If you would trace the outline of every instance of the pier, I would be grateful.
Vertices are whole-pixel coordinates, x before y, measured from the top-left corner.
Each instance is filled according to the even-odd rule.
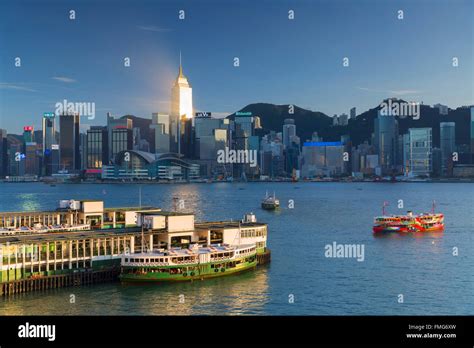
[[[228,245],[255,244],[258,264],[270,263],[270,250],[266,247],[267,225],[254,220],[242,221],[195,222],[193,213],[163,212],[159,208],[147,207],[113,208],[105,209],[102,201],[61,201],[62,207],[55,211],[44,212],[0,213],[0,296],[8,296],[14,294],[73,286],[86,285],[116,280],[119,274],[122,256],[135,253],[150,253],[155,250],[168,250],[172,248],[188,248],[191,244],[206,245]],[[90,226],[84,230],[84,225]]]
[[[23,279],[4,283],[0,283],[0,296],[10,296],[16,294],[34,291],[40,291],[59,288],[85,285],[89,285],[107,282],[116,281],[120,272],[120,268],[112,268],[108,270],[94,271],[90,269],[80,272],[69,274],[47,276],[36,278]]]

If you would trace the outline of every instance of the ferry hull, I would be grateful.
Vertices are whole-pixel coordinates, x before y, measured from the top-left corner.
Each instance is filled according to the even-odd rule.
[[[156,283],[165,282],[183,282],[221,277],[229,275],[233,275],[255,269],[257,265],[257,260],[232,268],[211,268],[210,265],[206,265],[206,268],[199,272],[199,269],[183,272],[179,274],[159,273],[155,273],[150,271],[143,274],[131,274],[123,273],[118,277],[122,283],[143,283],[158,282]],[[190,274],[194,273],[194,275]]]
[[[404,226],[374,226],[373,228],[373,232],[374,234],[385,233],[408,233],[413,232],[411,233],[422,232],[440,232],[444,231],[444,224],[438,224],[430,227],[416,226],[412,226],[408,227]]]
[[[262,203],[261,205],[262,209],[267,210],[275,210],[279,208],[279,205],[275,204],[266,203]]]

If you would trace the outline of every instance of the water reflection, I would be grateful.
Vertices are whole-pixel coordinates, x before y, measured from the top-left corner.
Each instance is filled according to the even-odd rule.
[[[137,294],[135,307],[138,311],[154,315],[224,315],[230,312],[235,315],[246,314],[255,314],[263,312],[263,307],[268,301],[268,278],[266,269],[262,268],[255,271],[246,272],[239,275],[194,282],[190,283],[133,285],[121,285],[128,294]]]
[[[268,267],[260,267],[254,271],[250,271],[237,275],[200,281],[181,283],[123,284],[117,283],[78,288],[68,288],[46,291],[42,293],[30,293],[4,298],[0,304],[0,315],[109,315],[241,315],[264,314],[264,307],[269,301]],[[70,303],[70,294],[75,294],[75,303]],[[90,296],[95,292],[100,293],[100,296]]]
[[[20,211],[36,211],[41,210],[41,203],[39,199],[40,195],[32,193],[24,193],[18,195],[18,199],[19,199],[21,203],[20,207]]]
[[[443,237],[444,231],[437,231],[433,232],[422,232],[400,233],[375,233],[373,234],[374,238],[387,239],[394,239],[413,238],[417,239],[430,238],[438,239]]]

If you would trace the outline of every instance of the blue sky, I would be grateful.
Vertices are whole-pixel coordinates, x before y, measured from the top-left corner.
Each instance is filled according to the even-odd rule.
[[[94,102],[96,106],[96,119],[92,121],[83,118],[83,124],[104,124],[107,111],[119,117],[127,113],[149,118],[152,112],[169,112],[170,87],[177,72],[181,50],[184,70],[192,86],[195,109],[220,115],[233,112],[252,102],[292,104],[329,114],[347,113],[353,105],[361,112],[380,103],[383,98],[392,96],[432,104],[439,102],[455,107],[474,103],[473,49],[474,3],[468,0],[396,0],[258,1],[235,0],[151,1],[0,1],[0,127],[19,134],[23,126],[31,124],[40,129],[42,113],[54,110],[54,104],[65,99],[75,102]],[[131,57],[131,68],[123,67],[123,57]],[[69,9],[76,10],[76,20],[69,20]],[[452,68],[452,57],[459,57],[459,67]],[[14,66],[14,57],[21,57],[21,68]],[[289,9],[295,10],[295,20],[288,20]],[[398,9],[404,10],[404,20],[397,20]],[[185,20],[179,20],[177,12],[185,9]],[[233,67],[234,56],[240,58],[240,67]],[[342,67],[343,57],[349,57],[349,67]]]

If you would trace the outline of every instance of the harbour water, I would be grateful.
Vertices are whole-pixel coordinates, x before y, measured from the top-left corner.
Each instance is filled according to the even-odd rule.
[[[0,299],[0,315],[243,315],[474,315],[474,184],[462,183],[235,183],[156,185],[118,184],[67,184],[52,186],[39,183],[1,184],[0,211],[45,210],[54,209],[60,199],[102,199],[107,207],[138,206],[141,186],[141,205],[153,205],[167,210],[172,209],[174,196],[184,200],[184,210],[194,211],[198,221],[241,219],[244,213],[255,212],[258,220],[269,223],[268,245],[272,251],[272,264],[239,275],[189,283],[174,284],[125,285],[113,283],[21,294]],[[429,212],[434,199],[437,203],[437,210],[445,214],[445,232],[416,235],[395,235],[374,238],[371,229],[374,216],[381,214],[381,204],[389,201],[388,213],[419,212]],[[325,245],[338,243],[364,245],[364,261],[354,258],[326,258]],[[278,211],[263,211],[259,204],[267,191],[273,193],[280,199],[281,207]],[[399,200],[403,200],[403,209],[398,208]]]

